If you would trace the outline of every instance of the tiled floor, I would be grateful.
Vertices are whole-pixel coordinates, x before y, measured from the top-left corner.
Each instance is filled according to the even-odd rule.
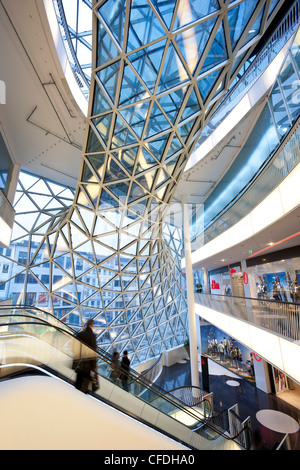
[[[251,383],[237,375],[232,373],[220,365],[209,359],[209,378],[210,392],[213,392],[214,400],[213,399],[215,413],[229,408],[237,403],[239,408],[239,414],[242,420],[250,416],[253,433],[257,429],[264,449],[269,450],[273,449],[283,438],[284,434],[272,431],[260,423],[257,419],[256,415],[259,410],[273,410],[285,413],[300,423],[300,410],[272,394],[267,394],[256,388],[255,384]],[[170,367],[164,367],[161,375],[156,383],[166,390],[169,390],[186,385],[191,385],[191,379],[190,364],[188,360],[185,364],[176,364]],[[292,449],[300,450],[300,430],[298,433],[290,435]],[[200,388],[202,384],[202,373],[200,369],[199,373],[200,379]]]

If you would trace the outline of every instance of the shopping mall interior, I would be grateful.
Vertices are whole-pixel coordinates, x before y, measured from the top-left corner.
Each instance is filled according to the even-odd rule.
[[[2,450],[49,450],[180,451],[182,455],[197,455],[199,450],[300,450],[300,129],[300,0],[21,0],[0,0],[0,425]]]

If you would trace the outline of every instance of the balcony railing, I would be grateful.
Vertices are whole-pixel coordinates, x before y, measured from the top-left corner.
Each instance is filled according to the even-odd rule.
[[[195,294],[195,301],[204,306],[219,312],[232,316],[236,318],[253,324],[295,342],[300,340],[300,303],[281,302],[273,300],[269,300],[241,297],[227,296],[207,294]]]

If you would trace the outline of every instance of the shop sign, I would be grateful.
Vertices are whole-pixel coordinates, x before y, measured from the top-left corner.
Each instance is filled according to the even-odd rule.
[[[213,280],[211,284],[211,288],[214,289],[220,289],[219,283],[218,283]]]
[[[248,283],[248,276],[246,272],[243,272],[243,281],[246,286]]]
[[[257,362],[260,362],[261,361],[261,357],[255,353],[253,351],[252,354],[254,358]]]

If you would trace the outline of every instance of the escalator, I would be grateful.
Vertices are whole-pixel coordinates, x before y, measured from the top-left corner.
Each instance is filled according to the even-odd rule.
[[[84,361],[96,357],[97,365],[97,371],[100,387],[97,391],[88,391],[92,397],[111,406],[130,417],[162,433],[192,450],[201,449],[218,449],[222,450],[247,449],[250,445],[250,430],[248,426],[241,427],[235,436],[230,436],[228,432],[213,424],[209,411],[209,403],[205,406],[198,407],[188,406],[176,397],[160,388],[132,369],[129,370],[129,393],[122,388],[120,383],[111,381],[109,377],[111,370],[112,356],[100,349],[96,351],[79,341],[75,336],[74,330],[48,313],[35,308],[11,307],[2,307],[0,311],[0,382],[13,378],[35,373],[50,375],[58,378],[69,384],[74,385],[76,374],[72,368],[73,360]]]

